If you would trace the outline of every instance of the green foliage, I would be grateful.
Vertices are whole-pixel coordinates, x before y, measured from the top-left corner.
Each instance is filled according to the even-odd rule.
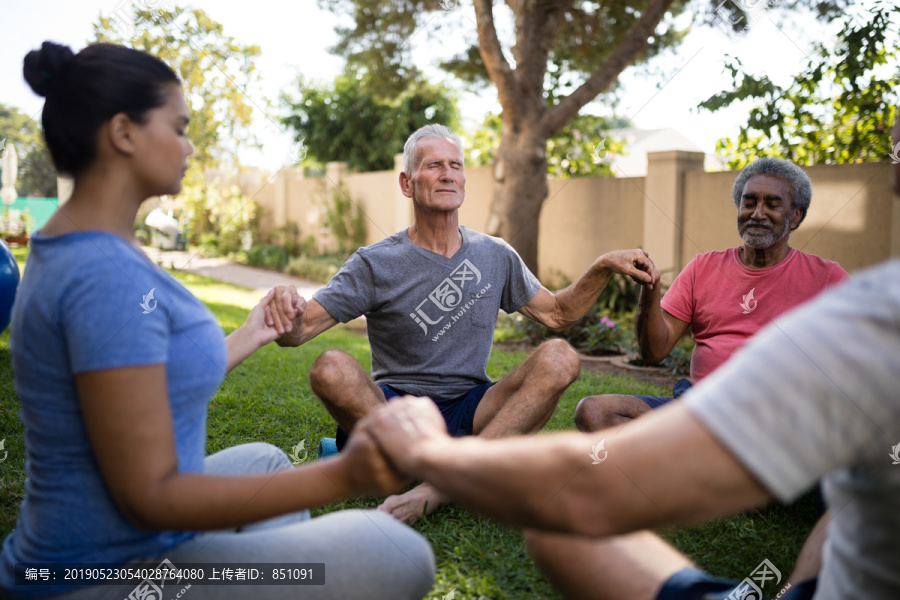
[[[40,127],[37,121],[13,107],[0,103],[0,146],[15,145],[18,159],[18,175],[16,181],[16,190],[19,196],[44,197],[57,197],[57,187],[56,172],[42,136]]]
[[[289,257],[287,250],[281,246],[270,244],[255,244],[246,253],[246,263],[251,266],[280,271],[287,264]]]
[[[159,9],[135,10],[134,36],[127,40],[116,20],[101,15],[93,26],[96,41],[121,43],[156,56],[172,67],[182,82],[190,117],[186,134],[195,147],[177,204],[176,217],[186,222],[193,243],[197,243],[204,234],[216,233],[216,237],[206,236],[207,241],[216,241],[204,251],[216,250],[224,254],[233,253],[248,245],[246,241],[255,213],[255,203],[244,197],[239,187],[231,184],[240,171],[237,155],[239,147],[260,147],[250,130],[254,108],[245,91],[258,85],[260,78],[255,66],[261,50],[257,45],[240,45],[202,10],[175,7],[171,10]],[[223,174],[210,180],[206,174],[215,168],[225,169]]]
[[[609,136],[610,132],[623,127],[627,124],[626,120],[589,115],[580,115],[566,125],[561,133],[547,140],[548,176],[557,178],[582,177],[613,175],[609,162],[610,156],[624,153],[624,142]],[[474,166],[492,165],[500,142],[502,124],[501,115],[494,113],[488,113],[479,129],[464,141],[467,164]]]
[[[454,128],[458,122],[455,101],[445,87],[420,82],[412,83],[389,98],[381,98],[356,77],[351,75],[340,75],[329,85],[315,84],[301,77],[298,81],[298,96],[282,95],[282,102],[290,114],[281,121],[293,129],[297,140],[305,145],[308,157],[322,163],[333,161],[346,162],[351,169],[362,171],[391,170],[394,165],[394,155],[402,152],[404,142],[411,133],[425,124],[436,122]]]
[[[291,259],[285,268],[285,273],[313,282],[326,283],[337,273],[347,258],[346,256],[333,256],[325,255],[317,257],[312,257],[305,255]]]
[[[352,201],[348,195],[343,192],[340,185],[336,185],[333,190],[331,202],[326,205],[324,222],[334,236],[340,255],[350,255],[365,243],[367,232],[367,222],[360,206]]]
[[[890,129],[896,117],[896,108],[900,95],[896,92],[900,84],[900,64],[898,52],[900,45],[900,7],[875,0],[860,3],[848,14],[834,50],[818,43],[802,71],[785,87],[777,85],[764,75],[758,76],[747,73],[736,58],[727,65],[735,87],[715,95],[701,103],[701,107],[715,111],[739,101],[751,101],[748,122],[741,129],[736,141],[726,138],[717,142],[717,151],[732,169],[739,169],[760,156],[778,156],[802,165],[886,160],[891,154]]]

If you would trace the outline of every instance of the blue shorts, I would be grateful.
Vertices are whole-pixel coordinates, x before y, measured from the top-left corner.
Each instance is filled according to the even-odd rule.
[[[489,382],[474,387],[462,395],[449,399],[432,398],[444,418],[449,434],[454,437],[459,437],[473,434],[475,412],[486,391],[495,383]],[[389,401],[393,398],[410,394],[400,389],[383,383],[379,385],[385,395],[385,399]]]
[[[688,379],[684,378],[676,383],[673,388],[673,397],[667,397],[643,395],[635,395],[635,397],[639,398],[648,404],[651,409],[656,409],[669,402],[679,397],[692,387],[691,383]]]
[[[730,600],[734,599],[749,600],[766,600],[759,596],[755,589],[746,584],[747,578],[742,582],[712,577],[696,568],[685,568],[672,575],[665,583],[655,600]],[[813,579],[801,583],[788,589],[778,600],[811,600],[816,589],[817,580]]]
[[[449,434],[454,437],[459,437],[473,434],[475,412],[485,393],[496,382],[488,382],[474,387],[467,392],[454,398],[446,399],[432,398],[444,418]],[[378,384],[385,396],[386,400],[410,394],[398,388],[384,384]],[[342,450],[348,439],[348,434],[338,425],[336,433],[336,445],[339,451]]]

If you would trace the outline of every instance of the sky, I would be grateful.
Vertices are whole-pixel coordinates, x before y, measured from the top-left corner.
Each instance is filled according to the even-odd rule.
[[[802,65],[811,47],[810,35],[825,36],[821,27],[791,28],[788,35],[776,25],[777,15],[766,4],[775,0],[724,0],[753,8],[751,31],[740,35],[727,35],[721,27],[696,25],[677,50],[653,61],[652,75],[626,72],[620,79],[624,92],[615,114],[630,119],[629,126],[647,129],[674,127],[708,154],[714,153],[716,139],[737,134],[740,124],[746,121],[747,106],[735,106],[715,114],[697,109],[698,103],[730,85],[723,68],[726,54],[738,57],[751,72],[764,73],[778,83],[785,83]],[[247,93],[258,107],[264,97],[275,103],[268,116],[283,116],[277,101],[282,90],[293,90],[297,75],[328,82],[343,69],[343,60],[327,51],[338,40],[333,28],[341,21],[330,12],[319,9],[317,0],[255,0],[251,3],[232,0],[191,0],[190,6],[203,9],[213,19],[223,25],[225,33],[245,45],[258,44],[262,51],[257,63],[261,76],[260,87]],[[25,54],[47,40],[66,44],[78,52],[92,36],[92,24],[101,12],[105,17],[129,8],[132,1],[154,6],[170,0],[30,0],[4,3],[0,24],[0,102],[14,106],[39,120],[43,99],[33,93],[22,78],[21,64]],[[437,44],[436,22],[432,21],[411,41],[418,64],[432,80],[444,77],[435,66],[438,60],[456,52],[466,34],[474,35],[474,13],[470,1],[443,0],[451,11],[434,13],[436,19],[451,20],[466,29],[443,45]],[[260,107],[254,113],[254,128],[264,148],[242,153],[242,164],[276,170],[285,164],[294,143],[290,131],[274,126]],[[473,130],[486,112],[500,110],[493,87],[479,93],[461,92],[459,105],[465,129]],[[584,111],[609,115],[610,107],[594,101]]]

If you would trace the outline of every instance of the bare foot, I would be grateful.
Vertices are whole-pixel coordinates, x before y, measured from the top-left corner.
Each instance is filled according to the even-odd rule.
[[[407,524],[413,524],[420,516],[431,513],[439,507],[447,503],[448,499],[427,483],[423,483],[401,495],[391,495],[378,507],[379,511],[386,512],[398,520]]]

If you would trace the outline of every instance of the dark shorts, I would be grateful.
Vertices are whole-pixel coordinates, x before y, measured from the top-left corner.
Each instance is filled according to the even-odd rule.
[[[673,388],[673,397],[668,397],[641,395],[635,395],[635,397],[639,398],[648,404],[651,409],[656,409],[673,400],[678,398],[693,386],[688,379],[684,378],[676,383]]]
[[[454,398],[446,399],[432,398],[440,411],[447,425],[448,433],[454,437],[459,437],[473,434],[474,422],[474,415],[479,404],[487,390],[495,383],[489,382],[472,388],[467,392]],[[401,389],[381,383],[379,386],[385,394],[385,398],[389,401],[393,398],[409,394]]]
[[[454,398],[446,399],[432,398],[444,418],[449,434],[454,437],[459,437],[473,434],[474,422],[474,415],[479,404],[486,392],[495,382],[489,382],[473,387],[467,392]],[[378,384],[385,396],[386,400],[410,394],[398,388],[384,384]],[[336,443],[338,450],[342,450],[349,436],[339,425],[336,434]]]
[[[702,571],[692,568],[686,568],[677,572],[665,582],[655,600],[766,600],[759,596],[755,589],[746,584],[746,579],[742,582],[712,577]],[[788,589],[778,600],[811,600],[816,589],[817,580],[813,579],[801,583]]]

